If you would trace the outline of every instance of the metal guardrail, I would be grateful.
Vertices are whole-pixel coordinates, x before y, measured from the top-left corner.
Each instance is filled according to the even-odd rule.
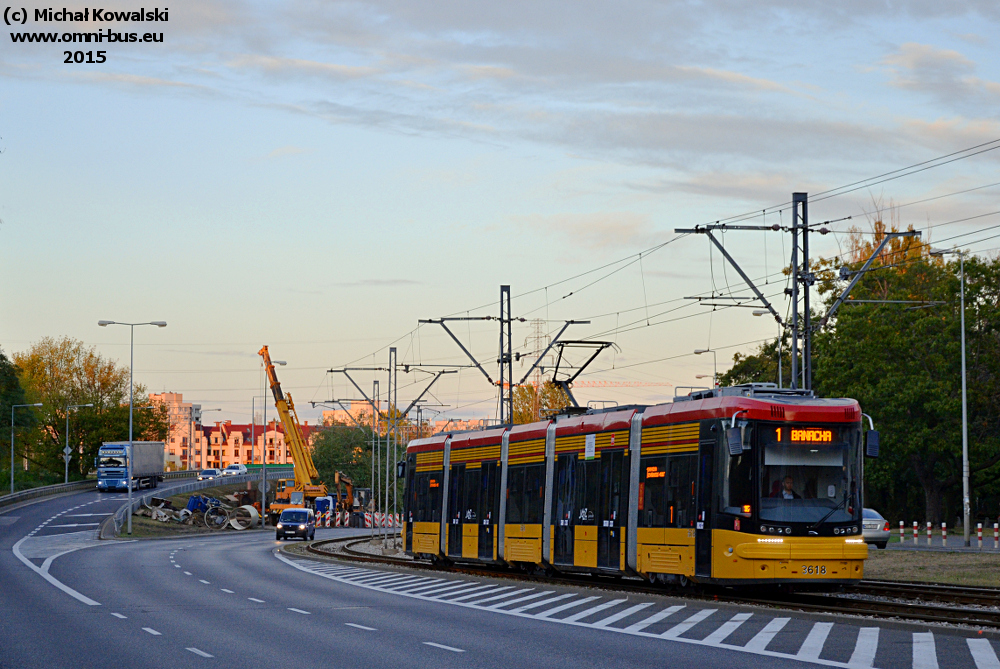
[[[67,483],[36,487],[6,495],[0,496],[0,507],[6,506],[28,500],[50,495],[91,488],[96,489],[96,478]],[[179,471],[164,473],[164,479],[173,479],[195,477],[198,471]]]
[[[259,472],[245,475],[220,477],[203,481],[197,481],[169,489],[169,496],[226,485],[230,485],[248,482],[252,483],[261,481]],[[125,503],[114,514],[100,524],[99,537],[103,539],[119,536],[129,512],[129,504]],[[130,513],[134,513],[152,498],[164,495],[155,491],[151,491],[144,494],[134,496]],[[288,477],[293,470],[287,469],[267,468],[267,480],[274,480],[279,478]],[[112,535],[108,533],[113,524],[114,530]]]

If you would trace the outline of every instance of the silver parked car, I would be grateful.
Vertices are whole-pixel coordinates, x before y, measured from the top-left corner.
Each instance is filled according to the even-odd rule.
[[[891,535],[889,522],[876,511],[866,507],[863,511],[863,537],[866,543],[876,545],[878,548],[885,549]]]

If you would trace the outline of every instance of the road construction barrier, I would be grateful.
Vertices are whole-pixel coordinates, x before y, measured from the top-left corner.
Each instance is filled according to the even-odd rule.
[[[372,512],[365,512],[364,517],[365,528],[372,528]]]

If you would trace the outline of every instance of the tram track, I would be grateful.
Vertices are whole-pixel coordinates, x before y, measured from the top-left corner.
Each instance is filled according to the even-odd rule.
[[[724,588],[698,587],[681,589],[649,584],[636,578],[593,575],[529,573],[487,565],[473,565],[434,563],[428,560],[375,555],[354,548],[369,541],[353,537],[313,542],[305,547],[310,554],[359,562],[484,577],[513,579],[557,585],[606,589],[640,594],[677,596],[736,604],[750,604],[771,607],[795,609],[811,613],[840,614],[893,620],[969,626],[982,629],[1000,630],[1000,589],[935,584],[880,581],[862,581],[839,592],[825,593],[754,589],[743,594]]]

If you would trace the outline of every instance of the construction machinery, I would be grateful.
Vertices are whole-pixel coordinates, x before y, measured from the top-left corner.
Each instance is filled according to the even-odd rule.
[[[259,352],[264,362],[266,373],[284,431],[286,447],[290,450],[294,464],[294,479],[280,479],[276,482],[275,501],[267,507],[266,516],[273,526],[282,511],[287,508],[314,508],[316,498],[326,496],[328,491],[327,486],[318,480],[319,476],[306,443],[302,436],[291,395],[284,395],[277,379],[274,366],[269,355],[268,348],[265,344]]]

